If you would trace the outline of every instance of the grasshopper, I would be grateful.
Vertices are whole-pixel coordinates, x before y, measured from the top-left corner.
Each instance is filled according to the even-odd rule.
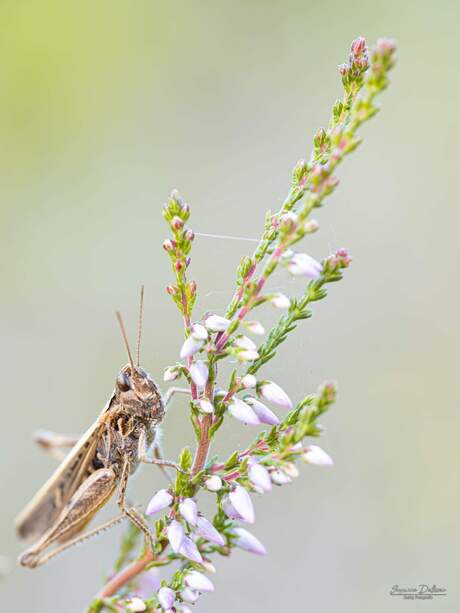
[[[144,534],[146,546],[153,548],[153,536],[142,514],[126,502],[126,490],[129,476],[143,463],[156,464],[161,467],[170,466],[180,470],[176,464],[162,459],[155,439],[159,425],[164,418],[166,406],[175,392],[187,392],[173,387],[163,397],[150,375],[139,366],[139,355],[143,306],[143,290],[142,286],[140,305],[136,366],[133,360],[122,318],[117,311],[117,315],[129,360],[117,375],[115,388],[107,404],[97,419],[79,440],[70,437],[43,432],[38,433],[37,442],[62,459],[62,448],[72,446],[71,450],[64,458],[55,472],[16,519],[16,529],[20,538],[37,541],[19,557],[20,564],[29,568],[38,567],[68,548],[89,538],[127,518]],[[83,534],[83,530],[96,513],[107,503],[117,489],[117,503],[122,514]],[[147,452],[154,445],[155,458],[148,457]]]

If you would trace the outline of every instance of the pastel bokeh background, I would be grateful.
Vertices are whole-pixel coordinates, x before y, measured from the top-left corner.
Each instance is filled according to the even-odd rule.
[[[297,399],[330,377],[339,381],[339,403],[324,420],[327,431],[322,444],[335,458],[334,470],[305,468],[297,482],[257,501],[256,533],[271,553],[263,560],[242,552],[218,564],[215,593],[200,600],[198,611],[247,611],[396,612],[423,607],[433,611],[459,611],[458,560],[459,533],[458,430],[460,425],[458,395],[458,182],[459,100],[458,42],[460,10],[457,1],[315,2],[300,0],[168,2],[118,0],[74,3],[4,0],[0,6],[1,303],[2,441],[0,448],[2,512],[0,553],[11,561],[11,571],[0,583],[1,610],[80,612],[97,590],[117,551],[120,530],[114,530],[33,572],[15,566],[20,547],[13,532],[13,517],[53,469],[53,462],[32,445],[31,432],[40,427],[66,432],[82,432],[103,407],[125,355],[113,314],[117,307],[124,312],[129,330],[134,334],[139,284],[146,283],[146,316],[143,349],[143,365],[159,380],[164,367],[176,359],[181,340],[178,317],[164,289],[171,277],[161,244],[166,232],[160,205],[175,186],[192,206],[191,226],[198,232],[258,237],[266,208],[277,208],[287,190],[292,168],[298,158],[308,156],[314,130],[325,124],[340,89],[336,66],[346,59],[351,39],[362,34],[372,41],[383,35],[398,39],[399,58],[390,89],[381,97],[382,113],[363,130],[364,144],[340,169],[341,186],[318,216],[322,230],[304,247],[317,258],[346,245],[355,257],[352,268],[295,336],[279,350],[279,359],[265,371]],[[197,315],[206,309],[222,312],[231,295],[235,267],[251,243],[196,238],[192,270],[200,288]],[[183,401],[178,401],[165,420],[164,451],[171,458],[191,436]],[[448,588],[448,595],[431,603],[407,603],[388,594],[395,583],[405,586],[426,583]],[[162,482],[161,473],[145,468],[131,486],[132,498],[145,503]],[[250,436],[240,424],[231,422],[214,450],[226,451]],[[297,284],[280,273],[271,286],[294,293]]]

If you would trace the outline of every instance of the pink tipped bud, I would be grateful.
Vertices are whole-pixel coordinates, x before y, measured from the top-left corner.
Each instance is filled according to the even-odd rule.
[[[197,323],[192,325],[191,330],[191,336],[197,340],[203,340],[201,341],[207,340],[208,336],[208,332],[204,326],[200,324]]]
[[[184,224],[183,222],[178,216],[174,216],[172,220],[171,221],[171,226],[176,230],[178,230],[182,228]]]
[[[231,322],[227,319],[223,317],[216,315],[211,315],[206,318],[204,323],[207,329],[216,332],[224,331],[227,329]]]
[[[279,418],[267,407],[262,403],[254,398],[245,398],[245,402],[250,405],[250,406],[257,416],[260,422],[271,426],[280,424]]]
[[[246,374],[241,380],[241,385],[246,389],[248,389],[255,388],[257,384],[257,380],[255,376],[251,374]]]
[[[203,345],[203,341],[197,340],[193,336],[189,336],[184,342],[181,348],[180,353],[180,358],[183,359],[190,357],[199,351]]]
[[[275,293],[270,297],[270,301],[272,305],[278,308],[282,309],[289,308],[291,303],[289,298],[283,294],[281,293]]]
[[[163,249],[168,252],[173,250],[174,249],[176,245],[175,241],[173,241],[170,239],[166,239],[163,243]]]
[[[248,474],[249,478],[252,483],[263,491],[270,491],[272,488],[272,484],[269,473],[265,467],[258,463],[254,463],[249,467]]]
[[[296,253],[290,260],[287,265],[287,267],[290,273],[295,276],[303,276],[309,279],[319,278],[322,270],[322,265],[312,257],[304,253]]]
[[[195,234],[192,229],[188,229],[185,234],[185,238],[189,241],[191,242],[193,241],[195,237]]]
[[[221,546],[225,546],[225,541],[221,534],[217,530],[212,523],[208,521],[205,517],[199,515],[197,519],[196,528],[196,533],[200,536],[204,538],[208,541],[214,544]]]
[[[215,492],[219,491],[222,487],[223,485],[222,481],[220,477],[216,475],[213,475],[205,480],[204,484],[208,491]]]
[[[260,421],[255,412],[247,403],[243,401],[238,398],[234,398],[229,405],[228,409],[232,416],[246,424],[255,425],[259,425]]]
[[[333,466],[333,461],[331,457],[320,447],[315,445],[310,445],[307,450],[303,455],[303,457],[306,462],[316,466],[327,467]]]
[[[171,608],[174,604],[175,600],[175,591],[168,587],[162,587],[158,592],[158,599],[162,608],[167,610]]]
[[[146,511],[146,515],[152,515],[168,507],[172,504],[173,500],[173,496],[165,489],[161,489],[153,496],[148,505]]]
[[[251,524],[255,522],[255,513],[253,505],[250,496],[247,491],[244,487],[238,485],[229,495],[230,502],[239,515],[243,518],[244,521]]]
[[[214,591],[214,586],[210,579],[203,574],[198,571],[190,571],[185,577],[185,584],[190,588],[197,591],[202,592],[210,592]]]
[[[181,547],[180,552],[183,556],[189,559],[194,562],[198,563],[202,563],[202,557],[196,545],[190,538],[186,536]]]
[[[180,551],[184,541],[185,535],[183,527],[177,520],[173,520],[166,529],[167,536],[170,543],[171,547],[176,554]]]
[[[234,532],[237,538],[236,541],[236,545],[240,548],[248,552],[258,555],[266,555],[266,549],[262,544],[256,537],[246,530],[242,528],[235,528]]]
[[[190,374],[193,381],[199,389],[203,389],[206,385],[208,378],[209,374],[208,367],[203,361],[199,360],[191,365],[190,370]]]
[[[284,408],[288,409],[292,409],[293,405],[291,400],[284,390],[279,386],[275,383],[270,381],[266,381],[261,384],[259,384],[258,393],[265,399]]]
[[[185,498],[179,505],[179,510],[182,516],[187,522],[193,526],[195,526],[197,522],[198,516],[198,511],[197,506],[194,500],[190,498]]]
[[[245,326],[248,331],[253,334],[257,335],[261,335],[265,334],[265,330],[261,323],[257,321],[249,321],[244,323]]]
[[[177,294],[177,288],[171,285],[170,285],[166,287],[166,291],[168,294],[173,296]]]
[[[354,56],[359,56],[366,51],[366,41],[364,37],[359,37],[354,40],[353,41],[351,45],[351,51]]]

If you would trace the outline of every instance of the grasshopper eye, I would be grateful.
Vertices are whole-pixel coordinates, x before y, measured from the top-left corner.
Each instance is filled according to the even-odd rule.
[[[127,373],[123,372],[118,375],[116,382],[118,389],[123,392],[128,391],[131,387],[131,382],[129,377]]]

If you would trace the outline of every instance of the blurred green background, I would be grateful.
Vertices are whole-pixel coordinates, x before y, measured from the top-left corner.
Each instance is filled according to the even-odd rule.
[[[341,90],[336,65],[346,60],[351,38],[389,36],[399,40],[399,60],[377,118],[363,129],[364,144],[340,169],[341,186],[318,216],[322,230],[304,248],[317,258],[346,245],[355,257],[352,268],[290,341],[266,372],[298,399],[326,379],[338,379],[340,392],[336,408],[323,420],[327,431],[321,443],[337,462],[333,470],[305,468],[296,483],[257,500],[258,521],[253,530],[271,552],[264,560],[239,552],[232,559],[219,561],[215,594],[201,598],[198,611],[243,611],[394,612],[421,609],[455,612],[460,608],[458,577],[459,518],[458,457],[458,256],[459,24],[459,2],[310,2],[303,0],[155,2],[151,0],[78,2],[4,0],[0,5],[1,265],[2,410],[1,477],[2,493],[1,554],[10,560],[11,571],[0,583],[2,611],[81,611],[98,588],[117,551],[120,530],[114,530],[33,572],[18,568],[14,562],[21,549],[13,532],[13,518],[51,471],[54,463],[31,443],[31,432],[40,427],[77,434],[85,429],[106,402],[125,356],[113,313],[120,307],[134,335],[139,284],[146,283],[146,317],[143,350],[143,364],[157,379],[177,355],[181,340],[178,316],[164,290],[171,277],[161,243],[166,234],[160,205],[175,186],[192,206],[191,226],[198,232],[258,237],[266,208],[277,208],[287,191],[292,167],[299,157],[308,157],[312,135],[329,118],[329,109]],[[221,313],[230,298],[235,267],[250,243],[196,238],[192,270],[201,291],[195,314],[207,309]],[[183,399],[175,404],[165,423],[164,452],[170,458],[191,436]],[[448,596],[430,603],[409,603],[388,595],[395,583],[405,586],[426,583],[448,588]],[[145,503],[162,482],[161,473],[145,468],[131,486],[132,498]],[[247,440],[248,430],[231,421],[214,450],[221,453]],[[280,273],[271,286],[293,293],[301,286]]]

